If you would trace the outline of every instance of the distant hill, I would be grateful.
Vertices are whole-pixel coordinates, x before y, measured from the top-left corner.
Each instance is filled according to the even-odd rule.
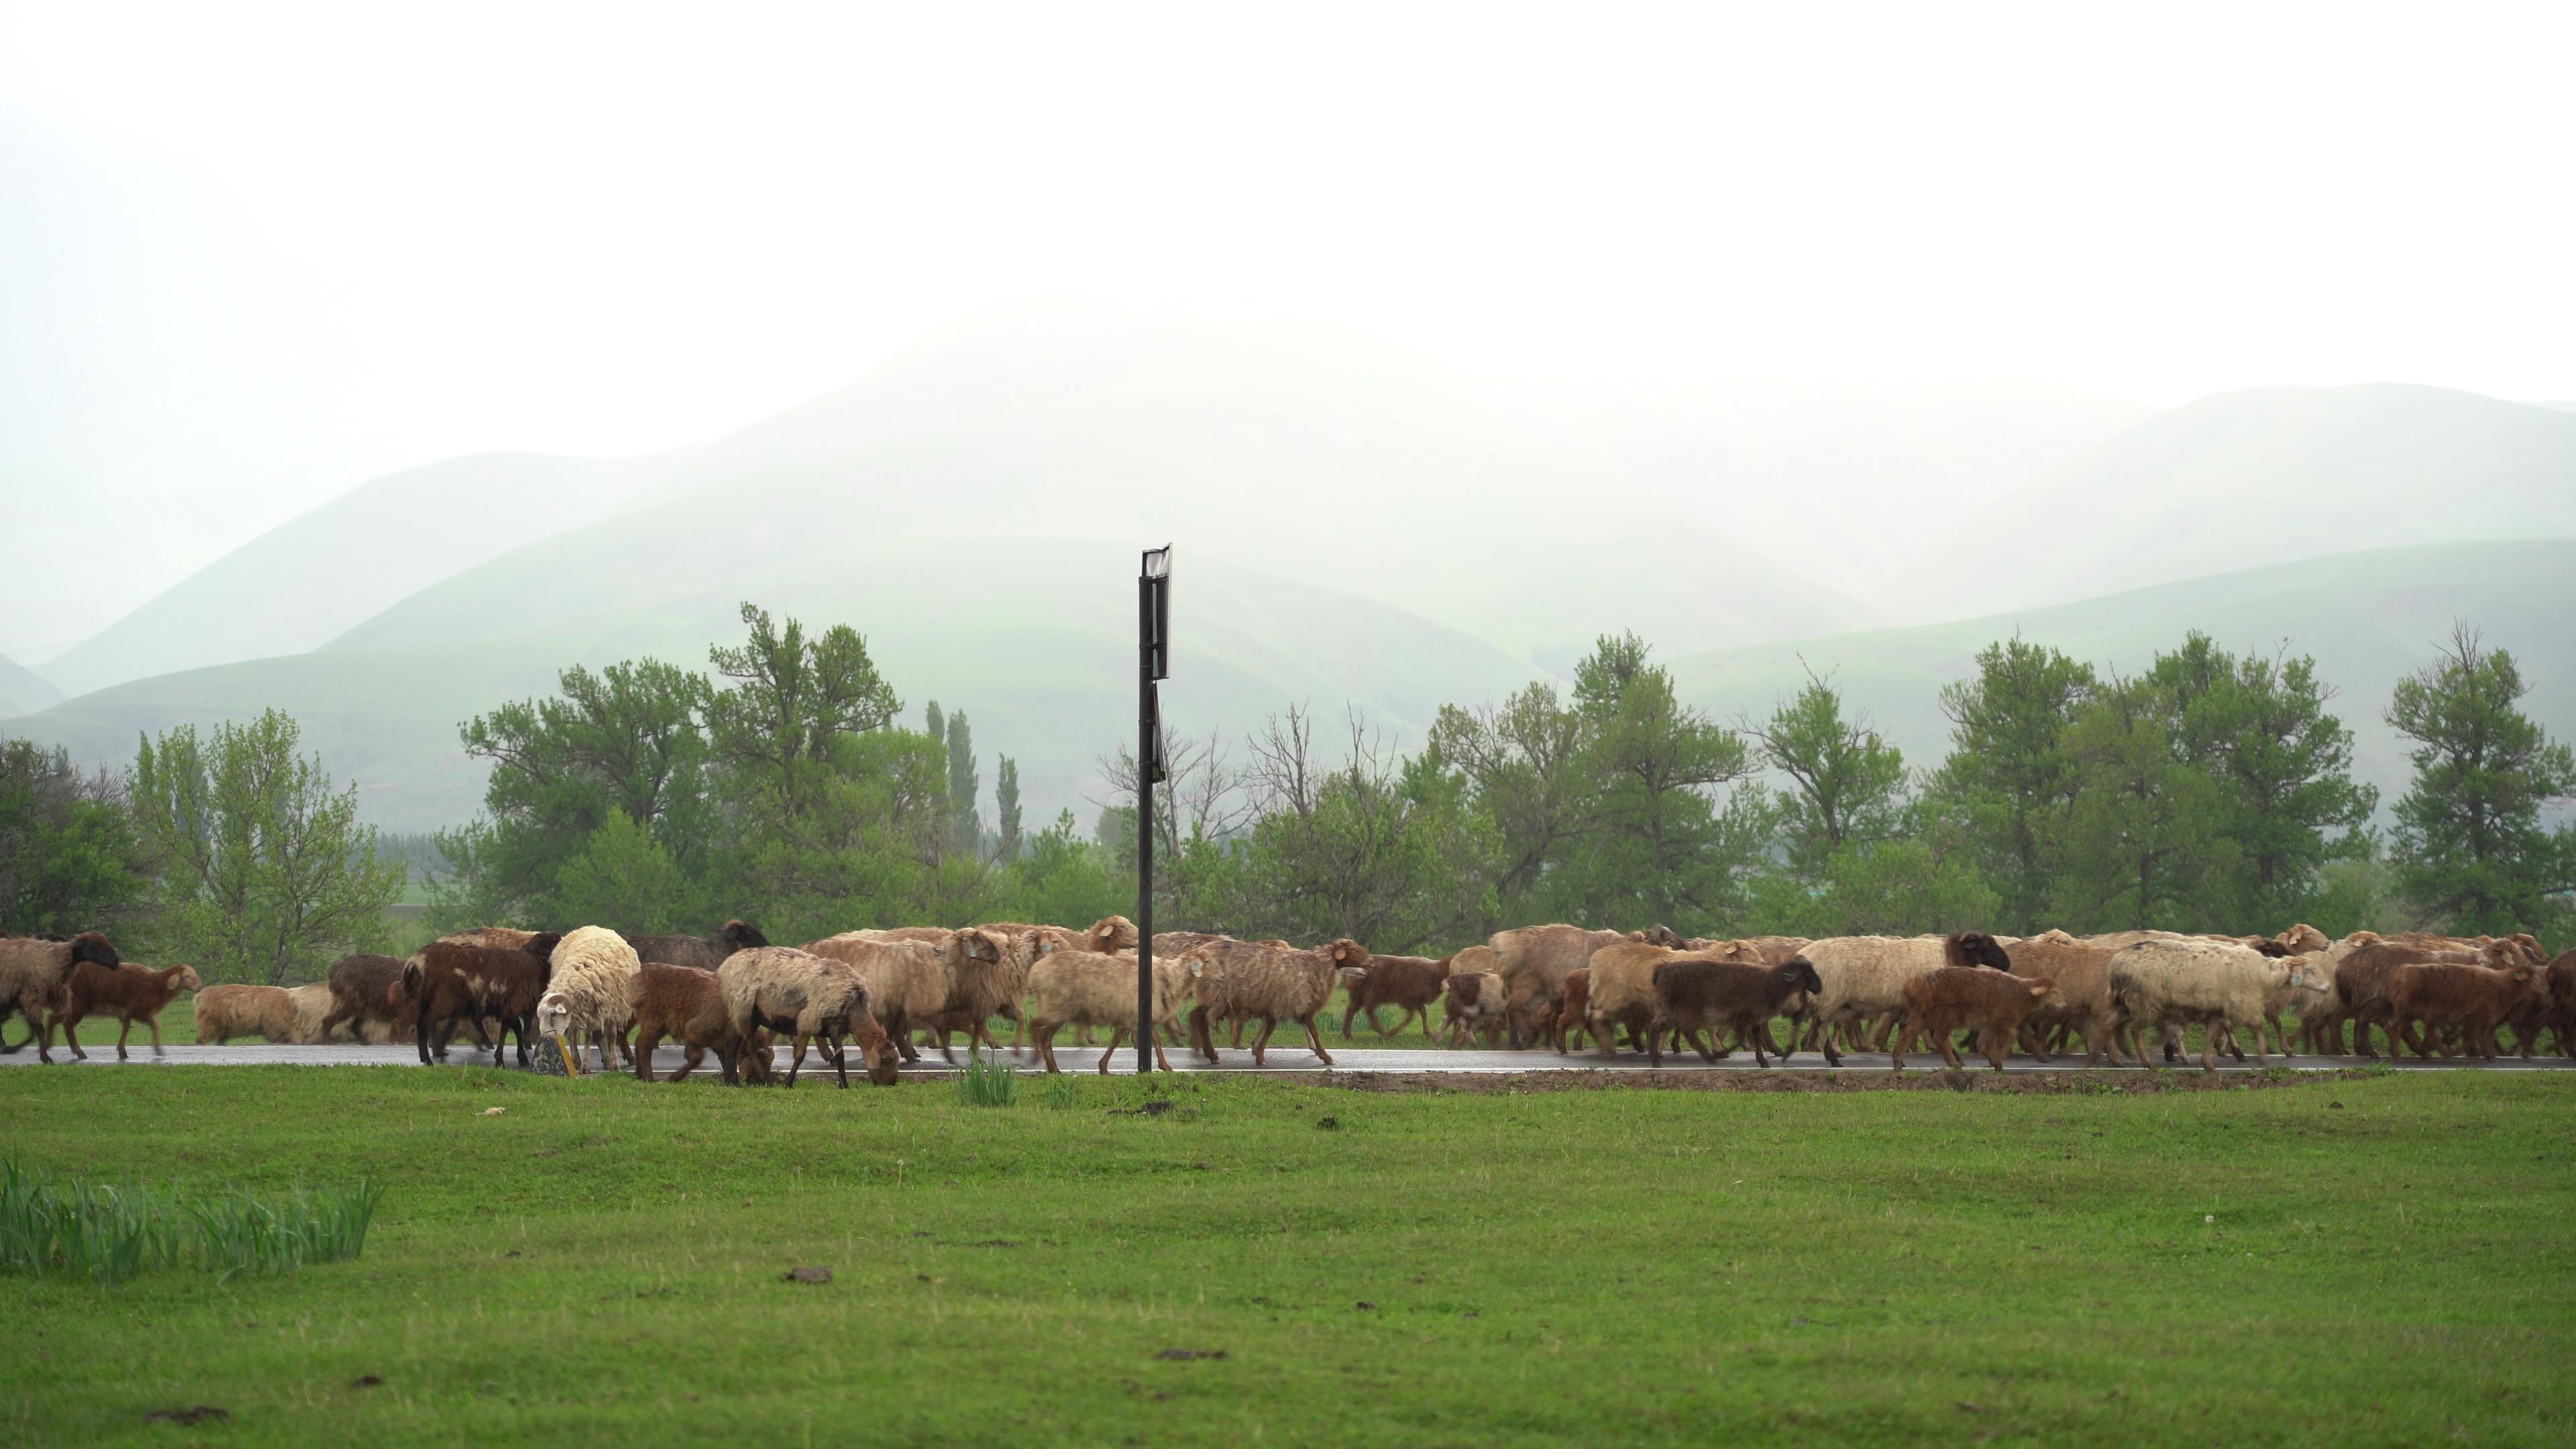
[[[858,624],[916,728],[926,699],[969,712],[989,787],[995,752],[1018,759],[1032,822],[1072,805],[1088,823],[1094,756],[1134,740],[1134,552],[1125,545],[1001,538],[908,558],[855,558],[848,567],[713,568],[636,566],[656,584],[642,602],[455,644],[384,633],[314,653],[221,666],[120,685],[0,726],[9,733],[66,744],[83,759],[127,760],[139,731],[190,721],[248,718],[272,703],[295,714],[337,778],[359,780],[367,819],[393,828],[422,829],[466,820],[480,807],[483,767],[458,750],[456,725],[504,700],[552,690],[557,668],[649,654],[703,669],[709,643],[740,640],[736,603],[745,596],[813,625]],[[1373,600],[1243,568],[1202,552],[1180,555],[1176,572],[1175,677],[1165,688],[1167,720],[1176,735],[1218,727],[1236,737],[1292,702],[1312,702],[1331,737],[1347,703],[1400,740],[1417,740],[1440,702],[1493,696],[1521,684],[1529,669],[1490,645]],[[1038,558],[1050,567],[992,573],[976,586],[974,610],[942,608],[941,558]],[[489,586],[547,576],[496,565]]]
[[[2523,706],[2562,740],[2576,737],[2576,540],[2455,544],[2375,551],[2271,565],[2072,603],[1928,626],[1710,651],[1674,661],[1684,695],[1732,720],[1739,711],[1760,718],[1804,680],[1802,664],[1832,673],[1851,704],[1866,710],[1915,765],[1935,765],[1948,751],[1949,723],[1938,711],[1939,686],[1972,675],[1977,650],[2015,633],[2091,662],[2137,671],[2197,626],[2233,652],[2272,651],[2286,639],[2292,652],[2315,656],[2321,677],[2341,691],[2336,710],[2355,731],[2359,771],[2392,801],[2411,778],[2401,743],[2380,719],[2396,681],[2434,659],[2457,618],[2481,627],[2489,644],[2512,650],[2534,692]]]
[[[512,547],[599,518],[679,462],[681,454],[614,460],[577,459],[530,453],[494,453],[465,457],[378,478],[257,537],[146,601],[104,630],[48,661],[44,674],[70,695],[158,674],[310,650],[414,591]]]
[[[62,692],[44,679],[4,656],[0,656],[0,719],[34,712],[58,702],[63,698]]]
[[[2576,413],[2437,388],[2375,384],[2332,388],[2270,388],[2217,395],[2147,418],[2096,445],[1980,511],[1933,552],[1946,567],[1922,583],[1960,614],[2013,605],[2061,602],[2260,564],[2336,555],[2359,549],[2482,539],[2576,537]]]

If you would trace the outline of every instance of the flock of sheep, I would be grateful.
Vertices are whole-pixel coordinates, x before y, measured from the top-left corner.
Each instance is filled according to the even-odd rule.
[[[2417,1054],[2498,1056],[2504,1028],[2525,1058],[2553,1035],[2556,1051],[2576,1057],[2576,950],[2550,961],[2534,938],[2355,933],[2335,942],[2305,924],[2268,939],[2137,931],[2081,938],[2054,930],[2020,939],[1973,931],[1947,936],[1686,940],[1662,926],[1624,933],[1557,924],[1508,930],[1442,959],[1373,954],[1347,938],[1308,949],[1185,931],[1154,937],[1154,1054],[1183,1042],[1213,1064],[1222,1027],[1260,1063],[1279,1023],[1299,1025],[1316,1057],[1330,1065],[1319,1020],[1337,989],[1348,988],[1342,1035],[1361,1014],[1384,1036],[1442,1007],[1447,1038],[1557,1049],[1643,1050],[1654,1064],[1686,1042],[1709,1059],[1750,1048],[1761,1066],[1795,1051],[1886,1051],[1899,1072],[1918,1042],[1958,1068],[1961,1033],[1998,1071],[2015,1048],[2043,1062],[2080,1041],[2088,1062],[2149,1059],[2140,1032],[2152,1027],[2166,1061],[2178,1059],[2183,1027],[2204,1027],[2199,1064],[2213,1070],[2216,1051],[2293,1054],[2289,1015],[2305,1050],[2376,1057],[2372,1028]],[[776,946],[739,920],[708,936],[626,936],[596,925],[557,934],[491,926],[440,938],[409,958],[351,955],[312,987],[211,986],[195,997],[197,1040],[409,1042],[427,1063],[465,1030],[498,1061],[512,1033],[524,1067],[535,1039],[587,1042],[603,1071],[625,1065],[649,1080],[654,1049],[666,1039],[684,1048],[683,1079],[714,1053],[727,1084],[773,1081],[772,1035],[789,1038],[791,1087],[813,1041],[846,1087],[852,1050],[869,1079],[889,1085],[926,1042],[947,1057],[953,1036],[998,1052],[992,1022],[1011,1021],[1013,1055],[1029,1045],[1050,1072],[1059,1031],[1109,1028],[1103,1073],[1136,1019],[1136,927],[1115,915],[1082,930],[1022,923],[852,931],[796,947]],[[120,1059],[133,1024],[145,1023],[159,1052],[158,1012],[199,982],[193,969],[125,964],[102,934],[65,939],[0,937],[0,1024],[24,1014],[45,1061],[57,1026],[77,1057],[76,1027],[93,1015],[118,1019]]]

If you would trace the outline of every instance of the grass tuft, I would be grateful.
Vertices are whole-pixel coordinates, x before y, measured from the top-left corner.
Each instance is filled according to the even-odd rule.
[[[971,1053],[968,1064],[955,1080],[960,1102],[969,1106],[1008,1107],[1014,1105],[1017,1075],[1010,1064],[997,1056],[989,1057]]]
[[[107,1287],[129,1280],[149,1268],[177,1268],[192,1256],[226,1283],[243,1272],[291,1273],[305,1263],[354,1258],[360,1253],[383,1189],[363,1181],[351,1189],[297,1190],[284,1202],[270,1203],[236,1190],[202,1204],[183,1201],[178,1191],[141,1184],[117,1187],[78,1183],[58,1185],[43,1171],[0,1158],[0,1269],[42,1278],[57,1272]]]
[[[1079,1098],[1080,1078],[1072,1074],[1060,1074],[1050,1079],[1047,1088],[1047,1102],[1050,1107],[1059,1110],[1072,1110],[1078,1106]]]

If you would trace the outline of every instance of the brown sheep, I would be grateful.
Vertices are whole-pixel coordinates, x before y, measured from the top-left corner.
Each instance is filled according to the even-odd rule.
[[[333,1005],[320,1024],[320,1037],[327,1041],[332,1031],[345,1027],[362,1039],[369,1023],[382,1023],[394,1038],[414,1028],[418,1005],[406,988],[405,962],[389,956],[361,953],[343,957],[330,968],[326,978]]]
[[[2401,965],[2392,972],[2386,992],[2392,1063],[2401,1044],[2412,1044],[2419,1059],[2429,1059],[2438,1028],[2457,1028],[2466,1046],[2491,1063],[2499,1059],[2494,1030],[2522,1004],[2536,996],[2545,998],[2547,987],[2542,975],[2525,964],[2502,970],[2471,964],[2421,962]]]
[[[550,956],[560,937],[550,932],[532,933],[517,947],[477,944],[455,937],[434,941],[405,963],[401,987],[416,1003],[415,1040],[421,1062],[428,1065],[434,1054],[442,1060],[459,1021],[470,1025],[479,1045],[490,1048],[496,1066],[512,1030],[518,1033],[517,1057],[522,1068],[530,1066],[534,1011],[551,975]],[[464,935],[484,939],[508,939],[518,933],[487,930]],[[498,1018],[499,1030],[487,1039],[483,1022],[486,1016]]]
[[[652,1053],[665,1036],[675,1039],[685,1050],[684,1064],[666,1080],[680,1082],[701,1065],[707,1051],[717,1052],[720,1063],[729,1052],[738,1058],[738,1072],[745,1084],[764,1085],[773,1079],[769,1033],[756,1029],[750,1042],[740,1042],[714,972],[687,966],[648,964],[632,979],[629,992],[637,1035],[633,1066],[638,1080],[653,1081]]]
[[[719,930],[707,936],[671,935],[628,935],[624,937],[643,963],[691,967],[712,972],[735,951],[771,944],[760,931],[741,920],[728,920]]]
[[[1305,1027],[1314,1055],[1327,1066],[1333,1062],[1322,1041],[1315,1017],[1326,1007],[1344,966],[1366,967],[1370,954],[1355,942],[1343,939],[1308,950],[1224,941],[1199,948],[1206,964],[1195,980],[1199,1004],[1192,1008],[1189,1019],[1191,1043],[1211,1064],[1219,1059],[1208,1026],[1211,1015],[1234,1021],[1260,1020],[1262,1026],[1251,1047],[1256,1065],[1266,1064],[1265,1048],[1277,1021],[1293,1021]]]
[[[158,1033],[157,1016],[180,992],[196,990],[203,984],[193,968],[184,964],[154,970],[127,962],[112,968],[85,960],[73,968],[65,988],[64,1004],[54,1019],[75,1059],[87,1059],[74,1034],[79,1023],[91,1015],[112,1016],[120,1022],[117,1051],[119,1061],[128,1060],[127,1042],[131,1027],[138,1019],[148,1026],[155,1056],[166,1055]]]
[[[1590,1013],[1591,972],[1588,966],[1566,973],[1560,984],[1560,995],[1554,1007],[1546,1010],[1537,1023],[1539,1032],[1559,1054],[1569,1054],[1580,1046],[1582,1031]]]
[[[1526,1044],[1544,1013],[1560,1004],[1564,975],[1587,965],[1594,950],[1628,941],[1627,935],[1614,931],[1594,931],[1560,923],[1496,932],[1488,941],[1496,956],[1498,973],[1504,977],[1510,992],[1508,1011],[1512,1044],[1517,1049]]]
[[[2088,1067],[2117,1059],[2116,1029],[2119,1020],[2110,988],[2109,963],[2115,951],[2083,944],[2057,931],[2018,941],[2005,948],[2013,975],[2027,980],[2051,982],[2057,990],[2039,1002],[2024,1023],[2024,1048],[2042,1063],[2051,1059],[2043,1039],[2051,1032],[2070,1029],[2083,1039]]]
[[[113,969],[121,960],[107,937],[95,931],[79,933],[67,941],[27,937],[0,937],[0,1054],[12,1053],[27,1045],[26,1039],[11,1047],[4,1042],[6,1022],[13,1013],[26,1016],[30,1039],[38,1043],[39,1061],[49,1063],[53,1014],[62,1006],[70,975],[82,963]]]
[[[237,1036],[257,1036],[270,1043],[291,1043],[296,1039],[294,1003],[288,991],[280,986],[229,984],[208,985],[197,992],[193,1002],[195,1038],[198,1045],[222,1045]]]
[[[1444,983],[1444,1020],[1451,1050],[1461,1047],[1471,1032],[1480,1035],[1489,1049],[1502,1029],[1507,992],[1498,974],[1486,970],[1453,971]]]
[[[2391,1029],[2387,992],[2396,971],[2403,965],[2433,962],[2479,964],[2480,956],[2474,951],[2407,943],[2385,938],[2354,949],[2332,968],[2336,1016],[2353,1023],[2355,1049],[2359,1055],[2376,1059],[2378,1054],[2371,1041],[2371,1026]],[[2391,1033],[2391,1060],[2396,1056],[2398,1043]]]
[[[1905,1055],[1919,1034],[1930,1033],[1946,1065],[1955,1070],[1964,1067],[1951,1037],[1964,1027],[1978,1030],[1981,1048],[1997,1072],[2003,1071],[2006,1054],[2032,1012],[2057,989],[2052,981],[2001,974],[1984,967],[1946,967],[1907,980],[1903,987],[1905,1023],[1891,1055],[1891,1069],[1901,1073],[1905,1067]]]
[[[1727,1054],[1719,1033],[1731,1030],[1739,1042],[1750,1042],[1757,1055],[1757,1065],[1767,1068],[1772,1045],[1770,1019],[1792,1011],[1791,1041],[1796,1037],[1797,1015],[1806,1009],[1802,1000],[1823,989],[1813,966],[1797,955],[1777,967],[1736,960],[1711,959],[1707,953],[1690,953],[1656,965],[1652,977],[1657,1019],[1648,1036],[1649,1061],[1660,1067],[1663,1028],[1670,1026],[1679,1042],[1705,1029],[1715,1049],[1702,1048],[1702,1055],[1714,1059]]]
[[[1428,1009],[1440,997],[1450,968],[1449,960],[1414,956],[1372,955],[1367,968],[1344,971],[1347,992],[1342,1031],[1346,1041],[1353,1039],[1352,1026],[1355,1015],[1364,1014],[1381,1037],[1395,1035],[1417,1018],[1426,1034],[1430,1032]],[[1400,1013],[1392,1032],[1379,1021],[1378,1011],[1384,1006],[1395,1006]]]

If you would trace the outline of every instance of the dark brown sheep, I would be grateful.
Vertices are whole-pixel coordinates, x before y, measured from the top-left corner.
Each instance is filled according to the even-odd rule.
[[[2404,965],[2434,962],[2477,965],[2479,958],[2474,950],[2460,950],[2446,944],[2438,947],[2383,940],[2357,948],[2336,965],[2333,984],[2338,1016],[2353,1023],[2355,1048],[2360,1056],[2377,1057],[2371,1038],[2372,1025],[2390,1030],[2388,991],[2396,971]],[[2392,1033],[2391,1059],[2397,1055],[2397,1043]]]
[[[550,955],[560,935],[547,932],[533,934],[521,948],[470,944],[453,938],[434,941],[405,964],[402,985],[417,1003],[416,1042],[422,1063],[444,1057],[458,1021],[469,1023],[479,1044],[492,1050],[496,1066],[510,1033],[518,1034],[517,1057],[523,1069],[530,1064],[534,1010],[551,977]],[[498,1019],[498,1031],[487,1040],[483,1023],[485,1016]]]
[[[2421,962],[2402,965],[2392,971],[2386,993],[2392,1062],[2400,1044],[2412,1044],[2419,1059],[2429,1059],[2437,1032],[2457,1029],[2467,1049],[2492,1062],[2498,1059],[2494,1030],[2525,1002],[2547,996],[2543,976],[2525,964],[2502,970],[2472,964]]]
[[[366,1024],[380,1021],[396,1036],[415,1027],[418,1005],[406,989],[403,960],[377,954],[352,954],[334,963],[326,977],[333,1004],[320,1025],[319,1036],[326,1041],[334,1029],[346,1025],[357,1039],[363,1040]]]
[[[773,1076],[768,1032],[756,1029],[750,1043],[738,1043],[732,1018],[714,972],[691,967],[647,963],[633,979],[629,987],[637,1035],[633,1067],[638,1079],[651,1082],[653,1050],[666,1035],[685,1048],[684,1064],[666,1080],[680,1082],[701,1065],[707,1051],[716,1051],[719,1062],[738,1052],[738,1075],[745,1084],[766,1085]]]
[[[1891,1056],[1891,1069],[1903,1072],[1905,1055],[1918,1035],[1929,1032],[1946,1065],[1955,1070],[1964,1066],[1951,1037],[1964,1027],[1980,1032],[1979,1046],[1997,1072],[2003,1071],[2006,1055],[2030,1015],[2057,989],[2052,981],[2021,978],[1982,967],[1946,967],[1906,981],[1903,991],[1905,1023]]]
[[[95,931],[81,933],[66,941],[45,937],[0,937],[0,1038],[5,1038],[5,1026],[12,1013],[26,1016],[30,1036],[13,1047],[0,1040],[0,1054],[13,1052],[35,1040],[41,1062],[50,1062],[51,1025],[53,1013],[61,1007],[71,973],[83,963],[111,969],[119,964],[119,955],[105,936]]]
[[[2544,969],[2548,999],[2548,1018],[2556,1036],[2556,1044],[2561,1054],[2576,1059],[2576,950],[2571,950],[2552,960]]]
[[[112,1016],[121,1023],[116,1052],[120,1061],[128,1059],[127,1042],[131,1027],[138,1020],[148,1025],[154,1056],[166,1055],[158,1033],[157,1016],[180,993],[197,989],[203,984],[193,968],[183,964],[155,970],[130,963],[110,967],[86,960],[74,967],[67,981],[63,1005],[55,1018],[75,1059],[87,1058],[77,1041],[74,1029],[89,1015]]]
[[[1374,954],[1365,968],[1345,971],[1346,1007],[1341,1029],[1346,1040],[1353,1040],[1352,1025],[1355,1015],[1364,1014],[1382,1038],[1402,1031],[1417,1017],[1425,1033],[1429,1033],[1428,1008],[1440,998],[1451,965],[1448,959]],[[1392,1031],[1382,1024],[1377,1013],[1389,1005],[1400,1011]]]
[[[1715,1050],[1702,1050],[1711,1060],[1727,1054],[1717,1033],[1731,1030],[1738,1041],[1752,1044],[1759,1065],[1767,1067],[1772,1043],[1769,1022],[1795,1005],[1790,1039],[1795,1040],[1797,1019],[1805,1011],[1804,1000],[1823,988],[1815,969],[1803,957],[1794,957],[1778,967],[1686,957],[1661,963],[1653,971],[1652,984],[1657,1006],[1657,1021],[1649,1031],[1648,1048],[1651,1063],[1661,1065],[1660,1040],[1667,1027],[1683,1038],[1703,1029],[1710,1033]]]
[[[770,944],[758,929],[738,919],[727,921],[720,929],[706,936],[674,935],[625,935],[625,940],[636,952],[641,963],[691,967],[711,972],[735,951]]]

